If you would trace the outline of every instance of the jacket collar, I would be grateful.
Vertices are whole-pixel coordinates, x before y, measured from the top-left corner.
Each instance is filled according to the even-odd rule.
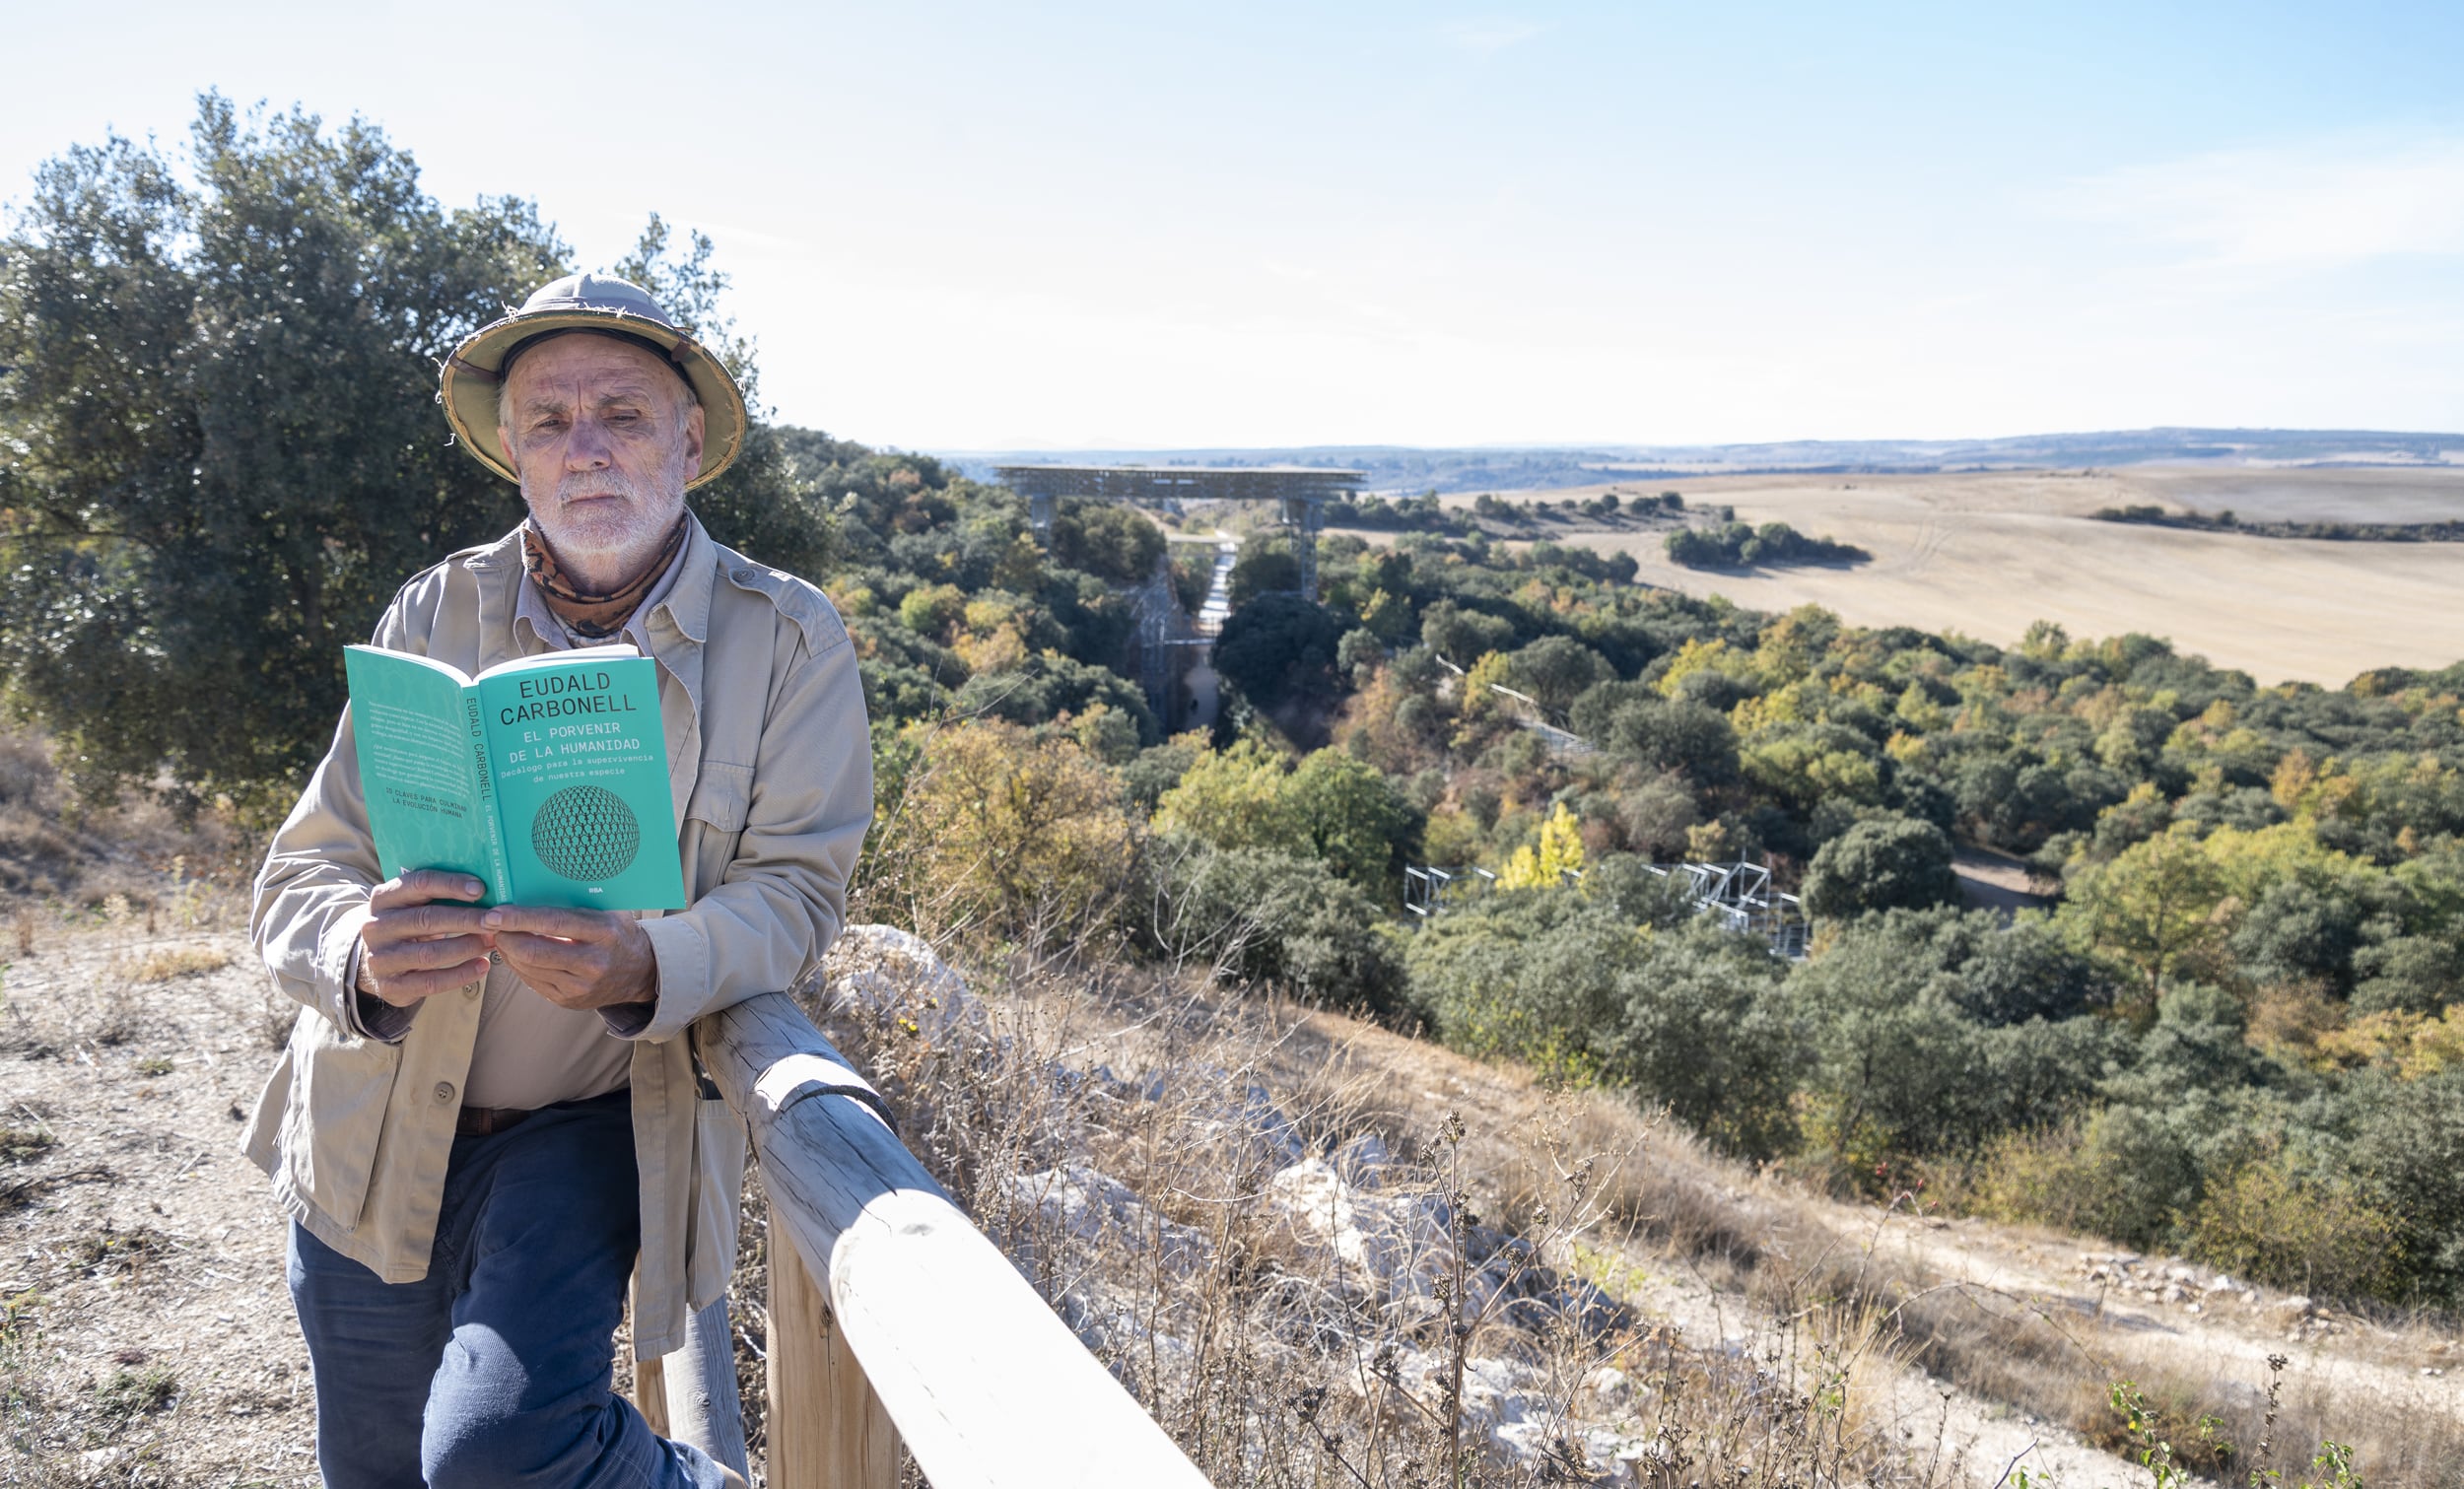
[[[653,611],[653,617],[662,611],[683,638],[697,645],[707,643],[711,603],[720,561],[719,548],[696,514],[687,509],[688,536],[675,561],[680,566],[675,581]],[[460,556],[465,568],[486,582],[518,584],[527,581],[523,564],[521,530],[519,525],[495,542]],[[514,592],[501,589],[507,627],[514,610]]]

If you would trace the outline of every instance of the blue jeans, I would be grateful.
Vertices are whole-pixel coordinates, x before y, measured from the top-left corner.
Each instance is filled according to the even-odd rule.
[[[481,1487],[721,1489],[719,1469],[700,1451],[656,1437],[633,1405],[612,1393],[612,1344],[640,1239],[637,1179],[627,1092],[546,1109],[508,1131],[454,1139],[428,1275],[418,1283],[390,1284],[292,1224],[287,1277],[313,1366],[319,1466],[327,1489],[477,1489]]]

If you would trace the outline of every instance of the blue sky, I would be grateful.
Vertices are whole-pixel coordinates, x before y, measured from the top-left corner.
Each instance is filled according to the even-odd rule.
[[[182,139],[198,89],[377,122],[421,161],[429,189],[450,204],[507,191],[535,198],[588,264],[613,259],[651,210],[714,235],[780,418],[916,448],[1623,441],[1981,436],[2168,424],[2464,430],[2464,5],[1832,6],[1037,5],[477,7],[241,4],[57,7],[10,19],[11,98],[0,113],[0,198],[22,200],[36,162],[109,129]]]

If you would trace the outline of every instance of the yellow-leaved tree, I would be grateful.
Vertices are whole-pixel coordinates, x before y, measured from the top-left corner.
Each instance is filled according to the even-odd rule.
[[[1101,926],[1124,889],[1123,867],[1134,849],[1135,828],[1118,781],[1069,737],[1037,738],[1024,729],[995,719],[962,723],[929,736],[895,812],[880,827],[871,896],[879,907],[929,934],[975,936],[1036,945],[1067,940]]]
[[[1540,828],[1538,846],[1526,845],[1512,854],[1499,880],[1503,888],[1556,887],[1566,882],[1567,873],[1579,874],[1585,866],[1584,848],[1577,821],[1563,802],[1558,802]]]

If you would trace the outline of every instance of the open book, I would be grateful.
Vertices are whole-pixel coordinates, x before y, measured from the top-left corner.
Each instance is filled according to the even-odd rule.
[[[545,652],[501,663],[472,678],[439,660],[374,646],[352,645],[345,649],[352,716],[369,822],[384,873],[434,867],[471,873],[487,887],[482,903],[608,910],[681,909],[685,906],[654,663],[627,644]]]

